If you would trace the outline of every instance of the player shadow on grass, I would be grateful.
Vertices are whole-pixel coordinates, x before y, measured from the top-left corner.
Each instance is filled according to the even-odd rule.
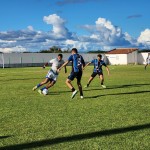
[[[8,79],[5,81],[9,82],[7,81],[18,81],[21,80],[19,81],[25,80],[29,80],[40,79],[42,78],[16,78],[12,79]],[[0,81],[4,81],[4,79],[0,80]]]
[[[3,139],[11,137],[10,135],[6,136],[0,136],[0,139]]]
[[[100,131],[93,132],[89,133],[85,133],[79,134],[68,136],[62,137],[58,137],[51,139],[46,139],[38,141],[34,141],[32,142],[19,144],[7,146],[1,147],[0,150],[10,150],[14,149],[15,150],[19,150],[35,148],[41,147],[54,145],[67,142],[73,142],[77,141],[84,140],[101,137],[114,135],[119,134],[121,134],[136,131],[147,129],[149,129],[150,127],[150,123],[146,124],[140,125],[136,125],[127,127],[120,128],[108,129]]]
[[[107,87],[105,90],[110,89],[115,89],[122,88],[135,87],[139,87],[143,86],[150,85],[150,84],[129,84],[125,85],[115,85]],[[84,89],[84,91],[88,91],[97,90],[103,90],[103,88],[99,89],[100,88],[91,89],[93,88],[89,89]],[[100,86],[99,85],[99,87],[100,87]],[[90,87],[89,86],[89,88],[90,88]]]
[[[94,96],[85,97],[85,99],[88,98],[96,98],[105,96],[114,95],[122,95],[133,94],[137,94],[146,93],[150,93],[150,91],[137,91],[133,92],[120,93],[106,94],[101,94]]]

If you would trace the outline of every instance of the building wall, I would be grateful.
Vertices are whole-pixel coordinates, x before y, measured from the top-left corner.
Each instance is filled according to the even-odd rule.
[[[46,62],[53,58],[56,58],[58,54],[59,53],[4,53],[4,57],[5,67],[20,67],[37,66],[41,66]],[[129,54],[109,54],[103,55],[103,58],[106,63],[106,64],[115,65],[125,65],[133,63],[134,64],[144,64],[146,63],[146,59],[148,55],[148,53],[137,53],[137,51],[134,52]],[[82,53],[81,55],[82,55],[86,63],[97,57],[97,54],[91,54],[87,53],[87,54]],[[64,53],[63,55],[64,57],[62,58],[66,61],[70,55],[69,53]],[[2,67],[2,62],[0,57],[0,67]]]
[[[23,67],[27,66],[25,67],[32,66],[41,66],[45,63],[49,61],[49,60],[57,57],[58,53],[4,53],[4,59],[5,67]],[[85,54],[83,53],[80,55],[82,55],[86,63],[87,62],[88,62],[95,58],[97,58],[97,54],[87,54],[89,53]],[[66,61],[70,55],[70,53],[64,53],[63,55],[63,59]],[[2,67],[2,64],[0,60],[0,67]],[[105,57],[103,54],[103,58],[105,59]]]
[[[148,55],[148,53],[146,52],[142,53],[139,53],[138,56],[137,60],[138,58],[138,64],[146,64],[146,59]]]
[[[106,56],[110,65],[123,65],[127,64],[127,54],[106,54]]]
[[[137,64],[138,63],[137,60],[137,55],[138,55],[137,51],[134,51],[134,52],[127,54],[127,64]]]

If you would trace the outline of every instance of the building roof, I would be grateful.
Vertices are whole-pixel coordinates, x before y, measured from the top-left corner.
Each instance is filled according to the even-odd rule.
[[[118,49],[114,49],[106,53],[107,54],[128,54],[138,50],[138,48],[116,48]]]

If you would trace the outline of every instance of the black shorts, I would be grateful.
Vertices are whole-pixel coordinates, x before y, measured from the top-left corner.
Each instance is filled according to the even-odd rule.
[[[100,75],[99,76],[104,74],[101,72],[93,72],[91,76],[92,77],[94,78],[96,75]]]
[[[71,72],[71,73],[68,77],[69,80],[73,81],[75,77],[79,83],[80,82],[82,77],[82,71],[78,71],[80,72]]]

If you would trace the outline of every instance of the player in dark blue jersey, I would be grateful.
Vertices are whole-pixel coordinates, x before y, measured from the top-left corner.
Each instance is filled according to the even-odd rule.
[[[95,76],[98,75],[101,81],[101,85],[103,88],[107,88],[106,87],[104,84],[104,78],[103,73],[102,66],[105,66],[109,76],[110,72],[108,67],[102,59],[102,55],[100,54],[98,54],[97,57],[97,59],[95,59],[88,63],[86,65],[83,69],[87,66],[92,63],[94,64],[94,69],[92,74],[88,81],[87,85],[84,87],[88,87],[93,79],[94,79]]]
[[[83,94],[81,82],[82,74],[82,70],[85,65],[85,63],[83,57],[79,54],[78,53],[77,49],[75,48],[73,48],[71,52],[72,54],[68,59],[58,70],[59,71],[70,62],[72,62],[72,70],[66,81],[67,86],[71,89],[73,93],[72,94],[71,98],[73,99],[77,93],[79,91],[75,90],[75,89],[72,84],[71,81],[73,81],[75,77],[77,79],[77,83],[80,93],[80,97],[83,98]]]

